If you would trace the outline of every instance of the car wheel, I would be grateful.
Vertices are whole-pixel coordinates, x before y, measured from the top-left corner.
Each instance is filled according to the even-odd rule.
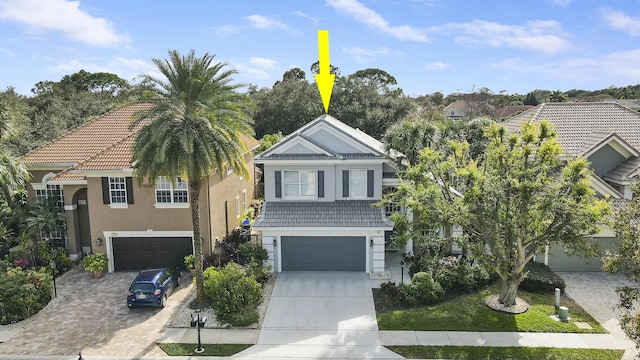
[[[162,296],[160,307],[163,308],[165,307],[167,302],[167,298],[166,294]]]

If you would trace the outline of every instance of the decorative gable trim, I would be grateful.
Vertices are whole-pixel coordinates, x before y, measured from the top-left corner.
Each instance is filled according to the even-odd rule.
[[[321,154],[329,156],[336,156],[333,152],[310,140],[305,137],[298,132],[296,132],[290,137],[286,138],[255,158],[259,159],[266,158],[273,154],[281,153],[297,145],[301,145],[308,148],[316,154]]]
[[[637,149],[636,149],[626,141],[620,137],[617,133],[613,132],[604,137],[599,141],[594,144],[584,151],[582,155],[583,157],[587,158],[593,154],[606,145],[610,146],[619,153],[626,158],[628,158],[632,156],[636,157],[640,156],[640,154]]]
[[[363,153],[372,153],[378,155],[382,155],[378,150],[368,146],[352,136],[344,132],[335,126],[327,122],[322,122],[315,126],[303,132],[307,136],[311,136],[319,131],[323,130],[328,132],[340,140],[352,146],[356,149]]]
[[[614,199],[622,199],[623,195],[621,194],[611,186],[595,174],[592,174],[590,178],[590,184],[594,189],[598,193],[605,197],[609,196]]]

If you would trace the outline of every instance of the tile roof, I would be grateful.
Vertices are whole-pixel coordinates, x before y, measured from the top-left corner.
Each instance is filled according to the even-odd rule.
[[[131,150],[138,130],[148,122],[144,122],[129,132],[132,117],[135,113],[149,106],[145,104],[136,104],[122,107],[112,110],[85,124],[67,133],[47,144],[24,155],[21,159],[28,164],[49,164],[53,163],[74,164],[51,179],[53,181],[75,181],[85,179],[84,171],[101,170],[124,170],[132,168]],[[258,141],[249,137],[241,136],[248,149],[253,150],[259,145]]]
[[[640,157],[630,157],[625,161],[619,164],[614,168],[601,177],[605,180],[617,182],[633,181],[632,177],[633,178],[640,167]]]
[[[143,109],[149,105],[137,104],[116,108],[66,133],[54,140],[22,156],[20,160],[27,164],[49,164],[53,163],[72,164],[77,164],[93,156],[134,133],[136,129],[130,132],[129,127],[134,113]]]
[[[515,132],[519,130],[522,123],[528,121],[538,121],[545,119],[554,124],[558,135],[558,139],[564,150],[568,155],[575,156],[581,155],[585,149],[590,149],[598,142],[596,138],[605,134],[615,133],[635,149],[640,149],[640,113],[615,103],[594,102],[590,103],[566,103],[544,103],[511,118],[503,123],[507,130]]]
[[[507,106],[497,109],[494,113],[494,117],[498,119],[504,119],[516,114],[530,109],[534,107],[533,105],[519,105],[515,106],[513,105],[509,105],[511,106]]]
[[[352,200],[330,202],[319,202],[305,201],[293,202],[281,201],[277,202],[269,201],[263,204],[261,216],[256,219],[253,226],[256,229],[292,227],[306,228],[311,227],[359,227],[392,228],[392,222],[384,216],[383,209],[371,206],[376,201]]]

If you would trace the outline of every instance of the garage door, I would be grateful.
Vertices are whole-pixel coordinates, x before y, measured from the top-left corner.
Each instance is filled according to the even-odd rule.
[[[141,238],[137,237],[117,237],[112,239],[114,267],[116,271],[121,270],[138,270],[150,268],[165,267],[184,267],[184,256],[191,254],[193,250],[191,237],[145,237]]]
[[[597,257],[592,257],[586,258],[580,255],[576,255],[566,254],[562,246],[556,244],[550,247],[548,265],[552,270],[561,272],[564,271],[579,271],[583,272],[596,271],[602,271],[602,261]],[[601,250],[614,248],[615,238],[599,238],[595,241],[599,244]],[[542,262],[543,256],[537,260]]]
[[[366,271],[366,237],[327,237],[305,236],[291,237],[283,236],[281,241],[282,271]]]

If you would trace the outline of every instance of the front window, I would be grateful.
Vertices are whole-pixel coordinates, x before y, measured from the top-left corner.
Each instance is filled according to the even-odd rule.
[[[36,201],[46,201],[50,198],[55,199],[56,206],[61,209],[65,208],[64,207],[64,196],[63,191],[60,185],[51,185],[47,184],[45,189],[35,190]]]
[[[126,184],[125,177],[109,177],[109,184],[110,204],[127,204],[126,188]]]
[[[367,192],[367,170],[350,170],[349,177],[349,194],[350,198],[366,198]]]
[[[156,182],[155,188],[156,196],[156,202],[159,204],[183,204],[188,203],[188,186],[186,181],[184,181],[178,176],[173,183],[166,177],[159,177]]]
[[[316,171],[284,171],[284,192],[285,198],[296,199],[294,198],[305,199],[311,199],[316,197]]]

